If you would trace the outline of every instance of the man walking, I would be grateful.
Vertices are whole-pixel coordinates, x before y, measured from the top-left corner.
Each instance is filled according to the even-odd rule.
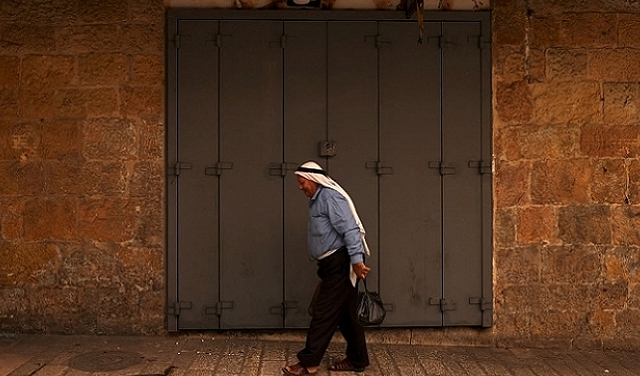
[[[285,366],[282,370],[285,375],[304,375],[315,374],[337,327],[347,342],[346,358],[328,367],[332,371],[363,371],[369,363],[363,327],[357,319],[356,310],[358,292],[357,279],[365,279],[370,269],[364,262],[364,258],[369,252],[364,236],[365,233],[350,196],[316,163],[311,161],[303,164],[295,172],[299,187],[309,199],[308,246],[311,257],[317,261],[318,267],[317,273],[321,280],[313,305],[313,315],[307,335],[305,348],[297,354],[298,364]]]

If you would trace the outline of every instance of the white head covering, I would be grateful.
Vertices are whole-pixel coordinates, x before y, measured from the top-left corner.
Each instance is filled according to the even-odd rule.
[[[296,169],[295,174],[309,180],[328,188],[333,189],[343,195],[348,203],[357,224],[360,229],[361,239],[366,255],[369,256],[370,252],[367,244],[365,240],[365,231],[352,200],[345,190],[336,182],[327,175],[320,165],[313,161],[308,161]]]

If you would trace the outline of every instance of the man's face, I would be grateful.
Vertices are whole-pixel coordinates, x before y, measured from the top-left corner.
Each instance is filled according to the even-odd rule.
[[[318,187],[318,184],[310,180],[304,178],[298,175],[296,175],[296,176],[298,183],[298,188],[303,191],[306,196],[310,198],[314,195]]]

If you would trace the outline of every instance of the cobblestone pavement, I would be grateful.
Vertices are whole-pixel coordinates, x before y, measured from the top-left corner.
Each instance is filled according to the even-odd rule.
[[[85,376],[89,375],[158,376],[251,375],[255,376],[280,375],[282,366],[296,361],[295,353],[305,344],[295,340],[284,341],[218,336],[214,333],[202,334],[147,336],[87,336],[35,335],[3,336],[0,340],[0,375],[19,376]],[[525,349],[506,349],[491,347],[445,347],[410,345],[369,344],[371,365],[360,374],[328,372],[329,362],[341,359],[345,344],[333,341],[317,375],[374,375],[431,376],[441,375],[464,376],[497,376],[612,375],[640,376],[640,353],[617,351]]]

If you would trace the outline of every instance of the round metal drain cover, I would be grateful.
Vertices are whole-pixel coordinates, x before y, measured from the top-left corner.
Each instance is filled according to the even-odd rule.
[[[76,356],[70,360],[70,367],[78,370],[90,372],[106,372],[119,370],[141,363],[143,358],[140,354],[131,352],[119,351],[97,351]]]

